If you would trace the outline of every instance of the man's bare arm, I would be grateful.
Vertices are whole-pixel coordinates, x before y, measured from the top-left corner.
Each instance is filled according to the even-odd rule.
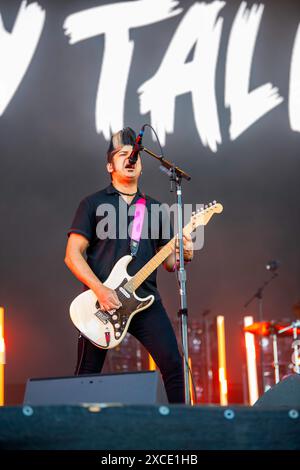
[[[71,271],[78,279],[92,290],[98,298],[101,310],[110,310],[119,308],[121,304],[114,290],[110,289],[103,284],[92,271],[85,259],[84,255],[89,245],[89,241],[84,236],[75,233],[71,233],[68,240],[65,257],[65,263]]]

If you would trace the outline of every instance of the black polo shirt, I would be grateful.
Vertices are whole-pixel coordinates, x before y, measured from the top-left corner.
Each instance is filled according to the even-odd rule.
[[[159,248],[166,244],[173,235],[173,231],[170,222],[169,214],[165,211],[161,211],[163,207],[160,202],[148,196],[142,194],[139,189],[131,204],[127,204],[112,184],[106,188],[84,198],[80,203],[68,234],[75,233],[82,235],[90,242],[86,252],[88,264],[99,279],[103,282],[107,279],[114,265],[121,257],[130,254],[130,235],[128,231],[128,225],[133,223],[135,204],[140,197],[144,196],[146,200],[146,208],[142,234],[137,255],[129,264],[127,268],[128,273],[131,277],[154,256]],[[137,294],[143,297],[153,293],[156,299],[160,298],[157,288],[156,275],[156,269],[143,283],[137,290]],[[158,221],[154,223],[154,212],[159,214]],[[111,209],[108,228],[108,218],[108,213]],[[104,237],[105,232],[108,236]]]

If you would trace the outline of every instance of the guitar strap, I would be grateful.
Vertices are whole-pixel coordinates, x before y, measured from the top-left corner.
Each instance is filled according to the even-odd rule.
[[[135,206],[135,210],[133,223],[131,237],[130,248],[131,252],[131,256],[136,257],[138,251],[142,230],[144,219],[146,204],[146,200],[144,196],[140,198],[136,202]]]

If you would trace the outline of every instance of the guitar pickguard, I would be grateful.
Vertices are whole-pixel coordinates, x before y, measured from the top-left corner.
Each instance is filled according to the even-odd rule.
[[[99,309],[95,312],[95,316],[105,325],[109,322],[113,328],[114,339],[119,340],[127,330],[129,325],[130,318],[135,311],[141,308],[146,306],[149,302],[149,300],[143,301],[136,299],[134,295],[125,289],[126,279],[124,279],[120,286],[115,289],[117,293],[119,299],[122,305],[119,309],[115,310],[109,312],[100,310],[98,300],[95,307]],[[109,343],[110,341],[110,335],[106,334],[106,342]],[[109,344],[106,345],[109,347]]]

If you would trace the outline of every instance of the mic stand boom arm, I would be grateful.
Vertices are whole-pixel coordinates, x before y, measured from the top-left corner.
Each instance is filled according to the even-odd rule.
[[[144,151],[151,156],[160,161],[161,165],[167,169],[168,170],[173,172],[174,171],[177,177],[184,178],[189,181],[192,178],[188,174],[178,167],[177,167],[171,162],[170,162],[163,157],[156,154],[143,146],[141,146],[139,150]]]
[[[276,271],[269,279],[265,281],[244,305],[244,308],[247,308],[250,304],[256,297],[258,300],[258,304],[259,322],[262,323],[263,321],[263,292],[266,287],[279,275]],[[265,385],[264,362],[264,358],[263,341],[263,337],[260,333],[259,337],[260,355],[260,371],[261,383],[262,393],[266,392],[265,391]]]
[[[273,273],[273,276],[264,282],[262,286],[258,288],[258,289],[252,296],[244,305],[244,308],[248,308],[246,307],[256,298],[261,299],[264,290],[270,282],[278,276],[278,273]],[[260,318],[260,321],[264,320],[262,319],[264,318]]]

